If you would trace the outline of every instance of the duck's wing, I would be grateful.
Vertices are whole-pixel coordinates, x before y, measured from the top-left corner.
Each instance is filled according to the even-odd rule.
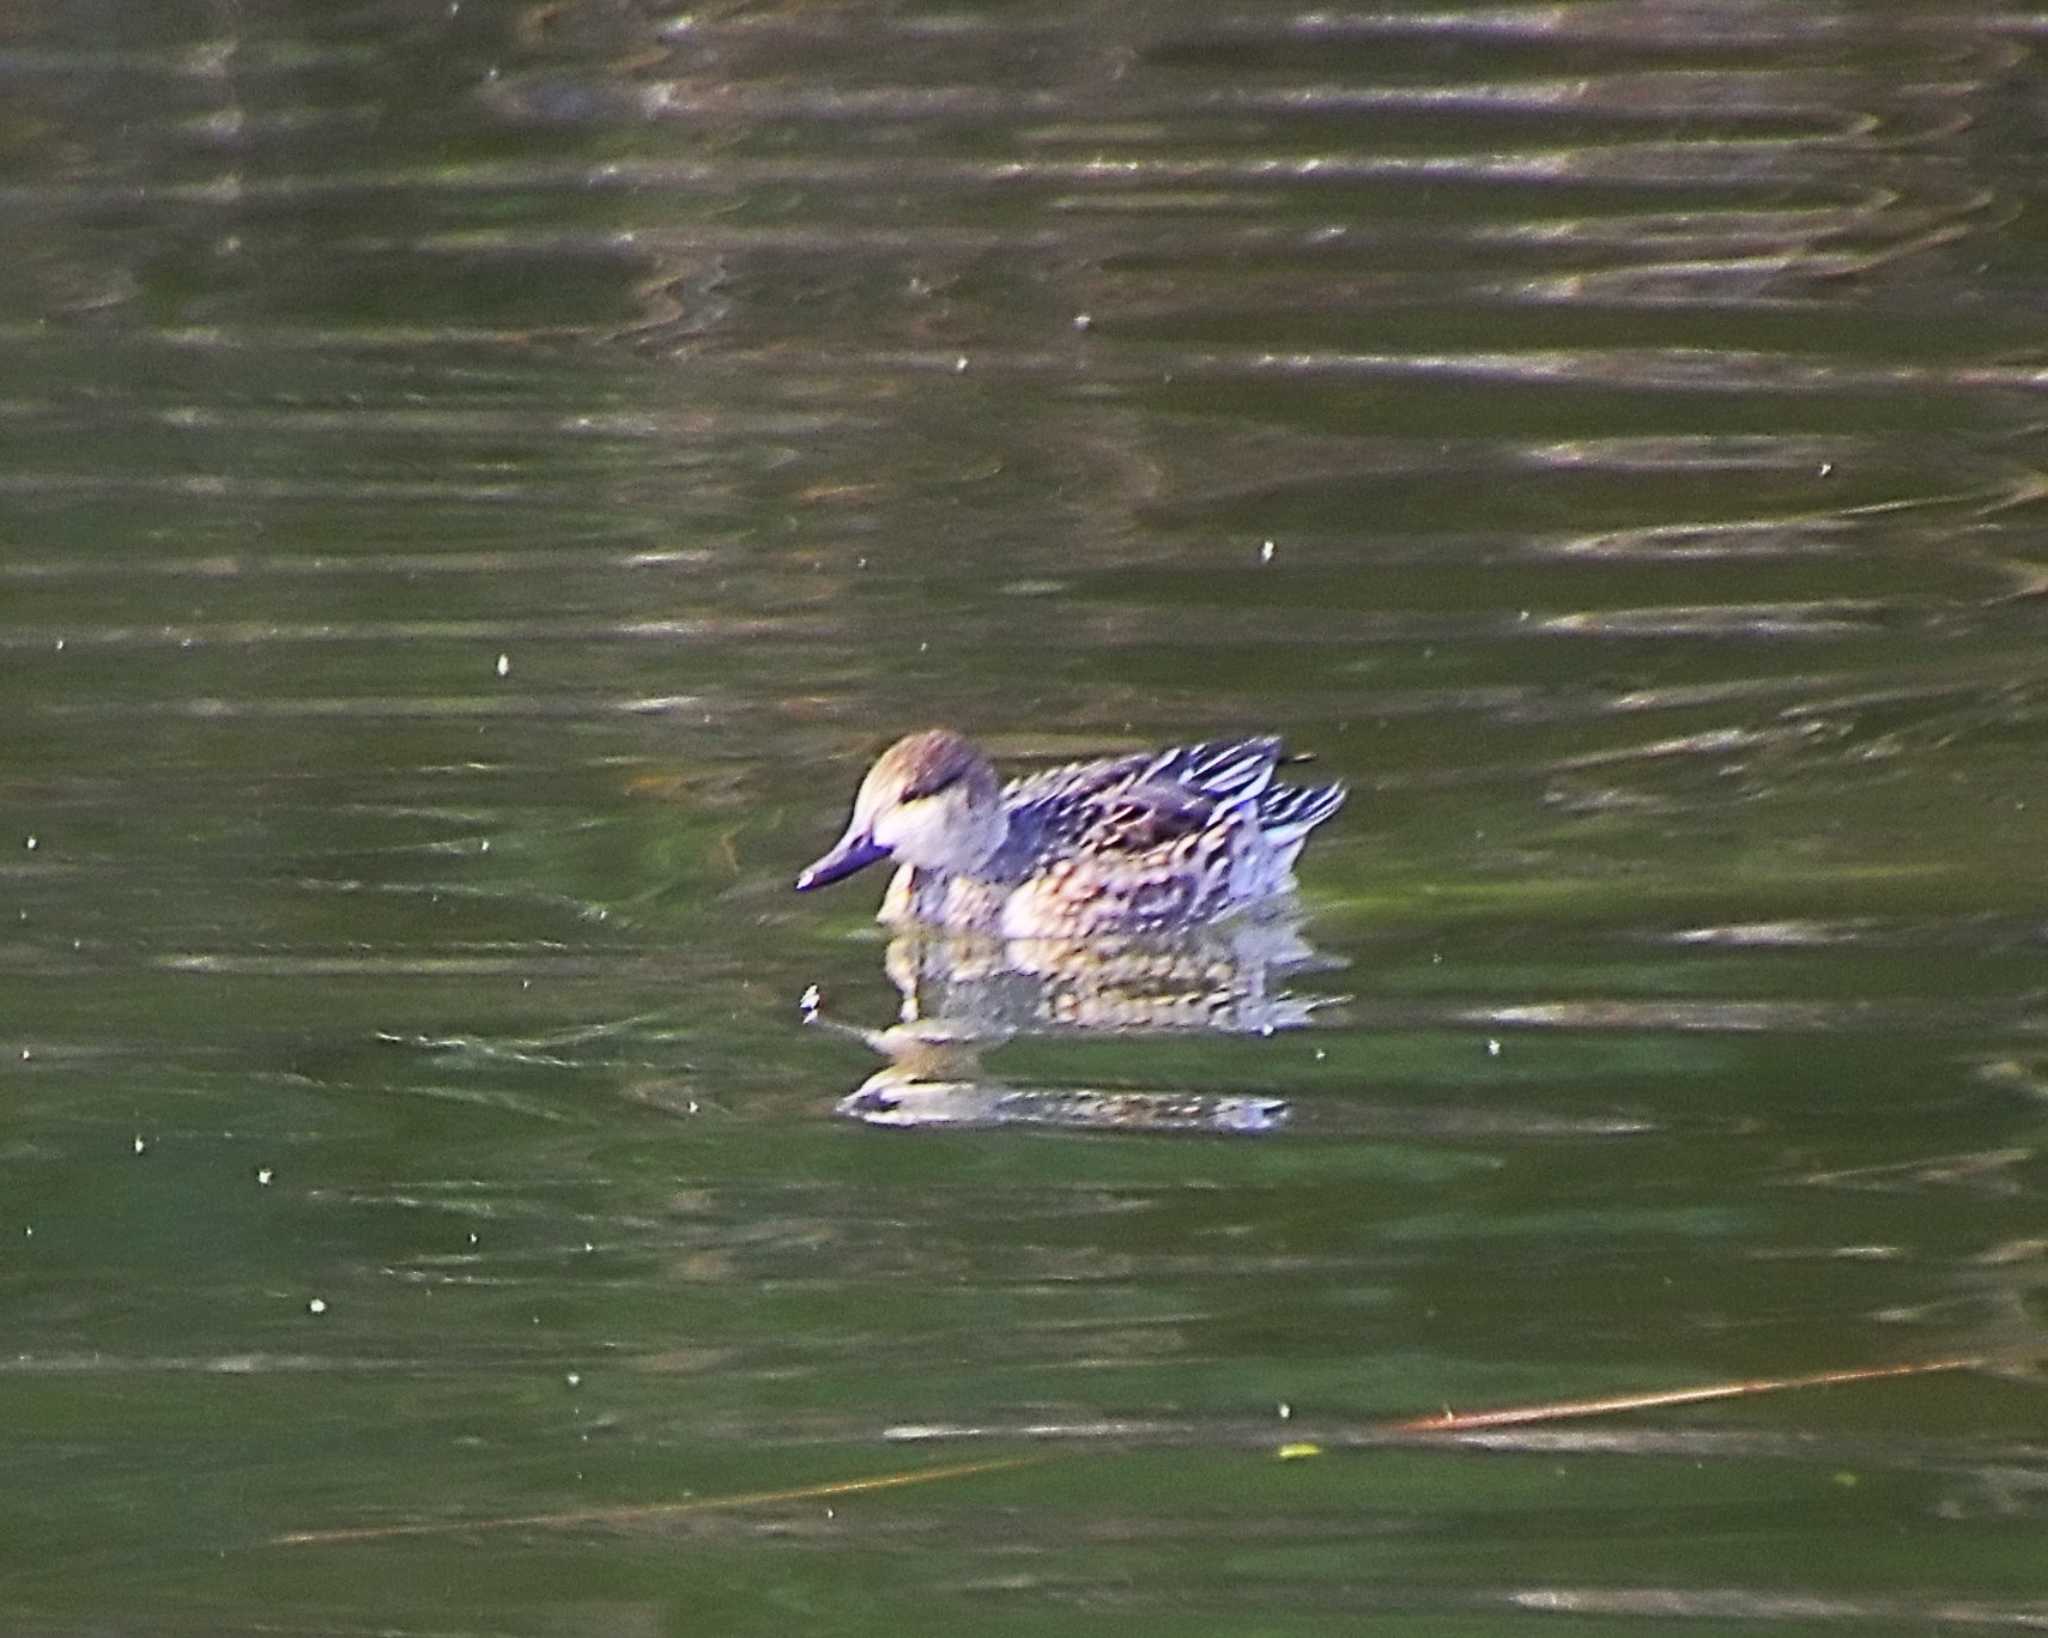
[[[1147,754],[1134,754],[1063,764],[1007,781],[1002,792],[1006,808],[1012,812],[1040,810],[1047,804],[1073,803],[1115,784],[1128,782],[1145,768],[1151,759]]]
[[[1168,765],[1182,777],[1170,782],[1154,777],[1150,766],[1129,782],[1107,785],[1089,800],[1071,852],[1070,885],[1093,903],[1090,919],[1132,930],[1189,924],[1291,888],[1291,868],[1310,831],[1340,809],[1348,793],[1341,784],[1300,787],[1272,783],[1278,740],[1221,746],[1185,748],[1186,762]]]
[[[1143,772],[1150,758],[1142,753],[1059,766],[1009,781],[1002,794],[1011,836],[1005,850],[1017,854],[1017,863],[1026,863],[1042,855],[1070,850],[1094,818],[1098,800],[1107,792],[1129,784]]]
[[[1140,782],[1178,786],[1220,801],[1256,795],[1268,787],[1282,753],[1282,742],[1277,736],[1260,736],[1236,740],[1210,741],[1170,748],[1153,756],[1138,776]]]
[[[1033,896],[1044,901],[1031,912],[1048,928],[1084,937],[1111,932],[1142,933],[1187,928],[1227,909],[1241,859],[1255,842],[1254,796],[1248,792],[1225,801],[1182,785],[1141,778],[1102,789],[1076,814],[1073,840],[1032,885]]]
[[[1011,780],[1003,789],[1002,798],[1008,822],[1006,841],[983,870],[993,880],[1014,882],[1027,878],[1049,861],[1073,853],[1096,816],[1096,804],[1104,793],[1126,785],[1141,772],[1150,757],[1136,754],[1058,766]]]
[[[1272,857],[1276,874],[1285,879],[1313,828],[1333,815],[1345,802],[1348,789],[1339,782],[1327,785],[1300,787],[1273,785],[1262,790],[1256,798],[1256,822]]]
[[[1011,937],[1077,937],[1183,929],[1290,887],[1289,869],[1309,831],[1336,811],[1346,797],[1342,785],[1295,787],[1273,783],[1283,750],[1277,737],[1196,743],[1149,754],[1071,765],[1015,781],[1004,791],[1011,829],[991,876],[1015,885],[1002,913],[1003,930]]]
[[[1282,753],[1282,742],[1273,735],[1233,740],[1206,741],[1150,753],[1139,753],[1063,765],[1009,781],[1002,792],[1007,810],[1031,822],[1051,811],[1078,812],[1106,793],[1141,785],[1174,788],[1222,802],[1255,795],[1267,789]]]
[[[1088,801],[1076,851],[1110,861],[1130,861],[1183,849],[1204,831],[1216,828],[1231,814],[1250,811],[1250,794],[1224,800],[1183,785],[1145,777],[1103,790]]]
[[[1262,790],[1256,798],[1256,812],[1260,830],[1277,846],[1302,838],[1314,827],[1330,817],[1343,805],[1349,792],[1340,782],[1327,785],[1302,787],[1275,785]]]

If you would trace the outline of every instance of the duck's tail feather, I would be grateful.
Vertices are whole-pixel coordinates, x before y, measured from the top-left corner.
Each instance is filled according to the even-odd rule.
[[[1348,793],[1342,783],[1319,786],[1268,786],[1258,793],[1256,811],[1259,827],[1275,856],[1279,870],[1290,870],[1312,829],[1335,813],[1343,805]]]
[[[1145,767],[1141,779],[1177,785],[1226,803],[1260,796],[1269,786],[1281,754],[1281,741],[1272,735],[1231,741],[1210,741],[1164,750]]]

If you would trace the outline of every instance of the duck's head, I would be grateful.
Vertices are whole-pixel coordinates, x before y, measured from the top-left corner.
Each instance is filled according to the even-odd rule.
[[[861,784],[847,828],[836,845],[801,873],[794,884],[799,891],[830,884],[884,857],[925,869],[971,874],[1002,845],[1007,828],[999,784],[990,765],[969,741],[951,730],[933,729],[901,738],[878,759]]]

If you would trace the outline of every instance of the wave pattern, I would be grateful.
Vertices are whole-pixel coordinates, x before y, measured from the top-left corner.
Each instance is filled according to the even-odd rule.
[[[446,1630],[469,1544],[373,1549],[250,1603],[240,1549],[289,1527],[527,1517],[684,1490],[783,1499],[601,1533],[602,1597],[538,1529],[502,1536],[478,1630],[636,1630],[861,1607],[904,1629],[1114,1620],[1306,1630],[1382,1609],[1499,1632],[1575,1614],[1652,1625],[2039,1626],[2041,1212],[2048,682],[2039,228],[2040,18],[1966,5],[1737,0],[1294,11],[1221,5],[964,9],[379,2],[355,7],[33,8],[0,24],[0,698],[0,1074],[14,1440],[0,1556],[23,1625]],[[876,743],[939,718],[976,730],[1008,764],[1277,729],[1356,795],[1304,870],[1311,930],[1348,995],[1281,1039],[1096,1040],[1028,1066],[1042,1094],[1290,1111],[1258,1141],[1100,1129],[867,1132],[829,1119],[856,1073],[795,1021],[808,984],[857,1017],[895,1006],[858,904],[787,895]],[[1968,1352],[1986,1370],[1440,1450],[1371,1437],[1374,1417]],[[830,1507],[787,1499],[816,1478],[901,1463],[906,1428],[999,1451],[1082,1442],[1090,1458]]]

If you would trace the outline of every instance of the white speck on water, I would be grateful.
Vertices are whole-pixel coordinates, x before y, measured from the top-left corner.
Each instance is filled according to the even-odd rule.
[[[1276,549],[1275,542],[1271,539],[1267,539],[1262,542],[1260,550],[1260,559],[1263,564],[1269,564],[1273,561]]]
[[[36,850],[40,844],[37,835],[31,834],[25,838],[25,848],[30,851]]]
[[[1325,1049],[1317,1048],[1314,1051],[1314,1059],[1319,1062],[1326,1061],[1327,1057],[1327,1053]]]
[[[489,853],[491,845],[489,838],[480,840],[479,853]]]
[[[28,1225],[24,1231],[25,1237],[33,1238],[35,1231],[32,1225]]]
[[[816,1012],[822,1004],[822,995],[818,986],[814,983],[806,987],[799,999],[799,1009],[806,1013]]]
[[[147,1145],[145,1139],[138,1133],[133,1139],[133,1152],[137,1155],[141,1155],[146,1151]]]
[[[1501,1042],[1496,1038],[1489,1038],[1486,1043],[1487,1056],[1496,1058],[1500,1056],[1501,1050]]]
[[[1085,332],[1092,327],[1093,320],[1092,315],[1086,312],[1081,312],[1074,315],[1072,322],[1073,326],[1076,330]]]
[[[1818,469],[1818,476],[1824,478],[1832,476],[1835,470],[1834,462],[1822,462]]]
[[[66,639],[60,637],[55,640],[54,646],[56,651],[61,652],[65,650],[66,646]]]
[[[595,1249],[594,1243],[586,1241],[583,1246],[584,1253],[594,1253]]]
[[[479,1244],[479,1237],[476,1232],[472,1231],[468,1233],[468,1243],[474,1246]]]
[[[966,373],[970,366],[970,361],[966,355],[961,355],[956,358],[953,368],[956,374]]]
[[[308,1301],[307,1308],[308,1313],[316,1316],[324,1314],[327,1310],[327,1303],[323,1298],[316,1297]]]
[[[495,664],[496,675],[502,678],[508,676],[511,666],[509,654],[501,652],[497,657]]]
[[[21,1061],[26,1062],[30,1061],[32,1057],[32,1049],[24,1047],[20,1052],[20,1057]]]
[[[268,1166],[256,1168],[255,1178],[259,1186],[266,1187],[270,1186],[274,1179],[274,1170]]]
[[[579,1387],[582,1379],[580,1373],[572,1371],[565,1374],[565,1384],[572,1389]]]
[[[1278,1404],[1277,1409],[1279,1418],[1284,1421],[1292,1419],[1293,1411],[1291,1404],[1283,1401]]]

